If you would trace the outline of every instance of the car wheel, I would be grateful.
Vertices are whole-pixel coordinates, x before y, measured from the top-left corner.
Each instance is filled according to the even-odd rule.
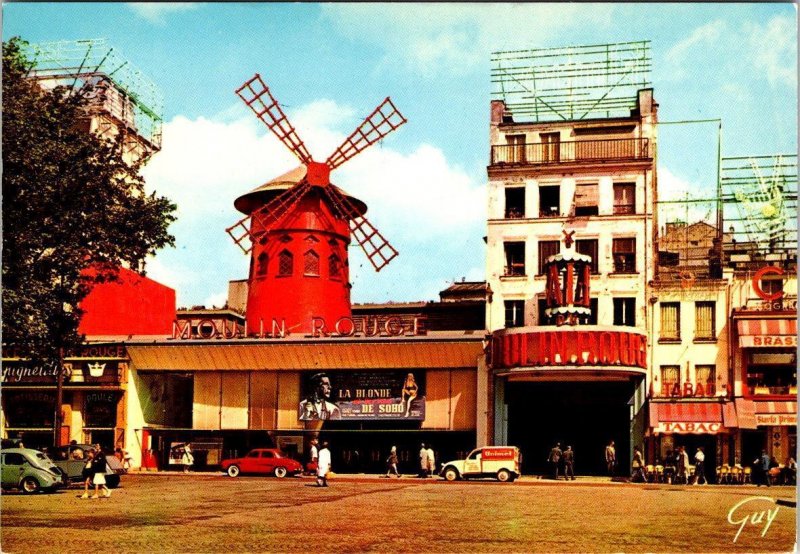
[[[237,477],[240,473],[240,468],[236,465],[230,465],[227,470],[227,474],[231,477]]]
[[[38,491],[40,487],[39,482],[35,478],[31,477],[25,477],[21,483],[21,489],[23,493],[28,494],[34,493]]]
[[[113,475],[107,475],[106,478],[107,483],[107,487],[111,489],[115,489],[119,487],[120,481],[120,476],[115,474]]]
[[[275,477],[280,478],[284,478],[287,474],[287,470],[285,467],[279,466],[274,468],[274,473]]]
[[[457,480],[459,476],[458,471],[454,468],[450,467],[445,470],[444,475],[445,479],[448,481],[453,481]]]
[[[511,475],[509,471],[505,469],[502,469],[498,471],[497,476],[498,481],[502,482],[506,482],[510,480],[511,479]]]

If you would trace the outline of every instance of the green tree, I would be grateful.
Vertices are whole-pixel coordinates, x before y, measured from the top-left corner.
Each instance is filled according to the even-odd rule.
[[[30,76],[34,65],[24,54],[24,41],[16,37],[3,43],[2,178],[2,318],[3,345],[13,345],[25,356],[40,360],[56,360],[59,347],[71,348],[80,344],[82,338],[77,331],[82,311],[78,307],[94,283],[115,279],[115,269],[122,265],[141,270],[146,256],[165,246],[174,244],[174,238],[168,231],[176,207],[167,198],[145,193],[139,162],[130,165],[123,160],[121,136],[112,141],[87,132],[79,126],[86,118],[86,89],[58,88],[46,91]]]

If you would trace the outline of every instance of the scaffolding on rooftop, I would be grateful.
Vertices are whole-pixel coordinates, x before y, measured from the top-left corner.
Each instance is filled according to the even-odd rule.
[[[157,152],[161,147],[163,116],[163,98],[161,92],[151,80],[106,42],[106,38],[64,41],[29,44],[26,50],[27,57],[34,63],[30,76],[38,80],[46,88],[65,86],[82,92],[89,100],[89,109],[93,115],[110,116],[118,130],[126,132],[131,131],[144,141],[148,153]],[[103,135],[104,129],[100,128],[99,133]]]
[[[649,40],[632,42],[496,52],[492,53],[491,81],[495,87],[491,98],[502,100],[517,122],[530,121],[534,122],[598,118],[629,117],[631,111],[637,107],[638,90],[651,87],[650,73],[652,65]]]
[[[737,272],[753,272],[767,265],[777,265],[787,269],[796,268],[798,231],[797,226],[797,155],[777,154],[767,156],[721,157],[719,164],[719,181],[716,195],[685,193],[682,198],[659,199],[656,206],[659,228],[657,236],[657,274],[660,281],[678,281],[683,286],[691,287],[697,280],[721,278],[723,269],[727,267]]]

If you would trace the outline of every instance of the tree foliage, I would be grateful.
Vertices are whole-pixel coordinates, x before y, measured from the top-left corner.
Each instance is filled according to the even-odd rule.
[[[4,345],[13,345],[27,355],[42,359],[53,359],[59,348],[76,346],[82,340],[77,331],[81,315],[79,305],[94,283],[115,278],[115,268],[124,265],[136,269],[142,268],[145,257],[162,247],[174,244],[174,238],[168,231],[176,207],[167,198],[145,193],[143,180],[139,173],[141,161],[130,164],[123,159],[123,139],[121,133],[113,141],[85,131],[87,107],[86,89],[57,88],[45,91],[31,75],[33,64],[23,53],[24,42],[16,37],[3,43],[2,180],[2,328]]]

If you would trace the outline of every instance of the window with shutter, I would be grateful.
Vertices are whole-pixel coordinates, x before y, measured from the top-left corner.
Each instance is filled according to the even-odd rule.
[[[661,316],[660,319],[660,339],[669,341],[672,340],[680,340],[680,303],[675,302],[669,303],[662,303],[660,307]]]
[[[695,340],[712,340],[716,339],[714,311],[715,313],[715,302],[711,301],[695,302],[696,311]]]
[[[619,238],[613,240],[612,248],[614,264],[614,273],[636,273],[636,242],[635,238]]]
[[[597,183],[591,184],[577,184],[575,192],[575,216],[585,216],[598,215],[598,202],[599,196]]]

